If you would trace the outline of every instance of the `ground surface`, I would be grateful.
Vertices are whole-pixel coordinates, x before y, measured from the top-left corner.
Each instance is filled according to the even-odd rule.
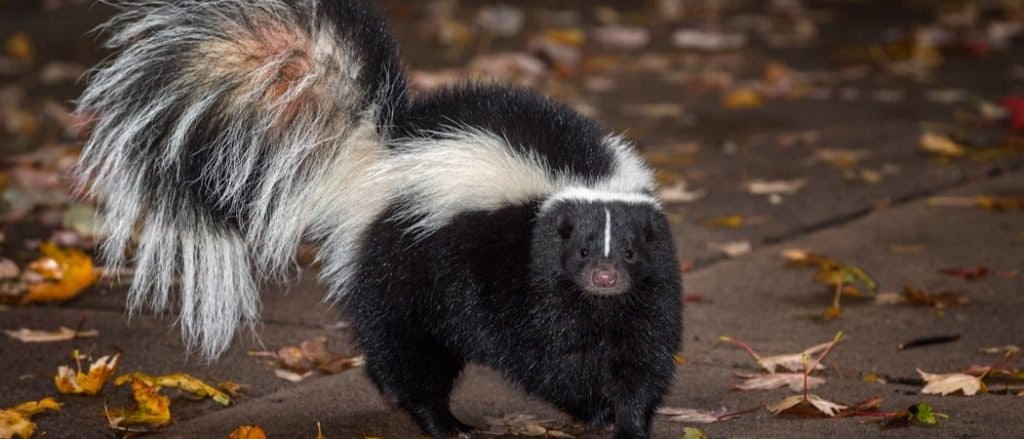
[[[1024,156],[1006,121],[972,119],[978,104],[1024,93],[1024,41],[987,51],[970,44],[942,48],[943,61],[925,68],[926,80],[893,73],[901,38],[935,21],[935,2],[807,2],[819,32],[799,47],[776,48],[755,33],[739,51],[701,53],[673,48],[668,42],[674,29],[693,25],[693,18],[672,22],[652,4],[611,4],[621,21],[650,28],[652,43],[644,49],[615,49],[588,42],[582,66],[530,79],[535,85],[592,113],[614,130],[626,132],[659,169],[666,186],[685,180],[688,189],[707,192],[695,202],[668,202],[688,295],[682,363],[666,406],[739,411],[782,400],[790,390],[735,391],[735,372],[757,370],[744,351],[718,341],[724,334],[745,341],[763,355],[798,352],[843,331],[845,338],[826,359],[825,384],[812,392],[832,401],[852,403],[880,395],[891,412],[921,401],[950,416],[938,426],[882,430],[859,419],[781,419],[762,409],[715,424],[676,423],[659,416],[654,423],[655,438],[678,438],[686,426],[697,426],[711,437],[1021,437],[1024,433],[1024,398],[997,388],[975,397],[921,395],[916,368],[941,374],[996,361],[979,348],[1024,343],[1024,208],[996,211],[973,207],[935,207],[933,197],[1024,196]],[[0,329],[80,327],[100,330],[98,338],[51,344],[27,344],[0,338],[0,408],[54,394],[52,374],[74,348],[97,354],[123,352],[122,372],[138,370],[153,374],[187,372],[213,383],[229,380],[248,385],[232,406],[174,399],[174,422],[153,437],[223,437],[240,424],[259,424],[272,437],[314,437],[318,421],[329,438],[376,436],[390,439],[420,436],[406,415],[388,408],[360,369],[293,383],[276,378],[272,369],[245,354],[248,350],[283,347],[324,334],[335,352],[356,353],[346,329],[330,329],[340,315],[321,302],[312,267],[287,289],[272,286],[263,297],[264,324],[256,331],[263,345],[243,336],[219,363],[207,366],[186,357],[171,318],[140,316],[124,320],[124,286],[97,286],[64,304],[0,307]],[[526,28],[517,36],[484,41],[473,28],[465,43],[437,43],[422,24],[431,22],[424,5],[386,4],[414,73],[426,74],[463,66],[484,54],[523,49],[526,37],[554,24],[590,30],[604,13],[591,6],[557,9],[529,1]],[[54,59],[89,65],[102,55],[91,39],[79,36],[105,17],[107,10],[69,5],[45,14],[35,2],[0,1],[0,40],[24,31],[35,45],[34,69]],[[808,249],[861,267],[877,279],[882,292],[898,292],[905,285],[937,291],[959,291],[972,303],[938,310],[925,306],[875,304],[872,299],[844,298],[842,317],[825,322],[821,317],[833,300],[828,288],[812,280],[813,268],[786,268],[780,253],[789,248]],[[484,425],[485,418],[524,413],[561,421],[565,416],[520,392],[488,369],[470,367],[454,396],[454,413],[469,424]],[[108,387],[101,397],[62,396],[63,411],[35,418],[47,438],[115,437],[102,415],[103,405],[126,405],[128,391]],[[941,132],[967,130],[960,143],[1003,151],[944,160],[919,150],[923,123],[942,124]],[[48,98],[60,103],[77,95],[79,85],[45,84],[11,72],[0,86],[21,90],[20,104],[34,112]],[[21,263],[33,256],[27,245],[51,232],[29,217],[4,224],[3,256]],[[5,133],[0,150],[8,158],[56,141],[43,133]],[[805,179],[804,187],[775,201],[747,190],[746,183],[755,180]],[[740,26],[742,15],[766,15],[766,2],[727,2],[719,23],[725,30]],[[747,109],[725,108],[722,96],[749,85],[764,97],[761,105]],[[939,334],[960,334],[959,341],[904,351],[896,350],[901,341]],[[990,275],[970,281],[939,273],[944,267],[988,267]],[[749,241],[753,251],[729,259],[709,244]],[[853,150],[863,158],[838,164],[821,159],[821,150]],[[750,224],[737,228],[708,227],[706,219],[739,214]],[[480,8],[476,2],[464,2],[447,20],[469,23]],[[782,85],[765,78],[769,62],[789,66]],[[968,96],[955,102],[934,97],[940,91]],[[893,49],[883,62],[869,47]],[[889,384],[865,382],[869,372],[884,378]],[[64,144],[75,144],[64,135],[54,135]],[[611,437],[590,431],[584,437]]]

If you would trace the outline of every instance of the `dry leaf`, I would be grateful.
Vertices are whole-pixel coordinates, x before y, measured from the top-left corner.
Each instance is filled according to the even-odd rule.
[[[736,373],[737,376],[746,380],[732,387],[741,390],[767,390],[785,387],[789,387],[792,391],[802,391],[804,387],[804,373],[772,373],[766,374]],[[825,379],[820,377],[808,376],[806,383],[808,390],[825,383]]]
[[[657,410],[657,414],[667,416],[669,421],[673,422],[690,423],[713,423],[720,420],[720,415],[710,411],[686,408],[666,407],[661,407]]]
[[[364,364],[364,356],[351,357],[328,351],[326,346],[327,338],[323,336],[301,342],[298,346],[288,346],[281,348],[274,352],[258,351],[250,351],[248,355],[258,357],[268,357],[273,359],[281,369],[275,370],[275,374],[280,378],[293,382],[298,382],[312,375],[314,371],[327,374],[336,374]]]
[[[5,333],[10,337],[26,343],[43,343],[65,341],[84,338],[89,338],[98,336],[98,330],[78,331],[62,326],[54,331],[32,330],[24,328],[14,331],[5,329]]]
[[[257,426],[250,426],[240,426],[230,433],[228,439],[266,439],[266,434],[264,430]]]
[[[962,278],[968,280],[974,280],[982,278],[989,274],[989,269],[985,267],[958,267],[954,268],[941,269],[940,273]]]
[[[953,158],[966,156],[967,152],[965,148],[948,137],[930,132],[924,132],[920,139],[920,148],[925,151],[943,157],[948,157]]]
[[[537,436],[553,438],[571,438],[576,437],[561,430],[564,427],[560,425],[552,425],[552,420],[545,420],[537,419],[535,415],[519,414],[510,414],[499,418],[485,417],[485,421],[487,425],[488,429],[481,433],[491,435],[510,435]]]
[[[805,186],[807,180],[803,178],[788,180],[776,180],[772,181],[764,180],[754,180],[746,183],[746,188],[749,193],[760,195],[791,195],[796,193]]]
[[[962,292],[954,291],[947,291],[935,292],[908,286],[904,286],[902,293],[905,302],[918,305],[925,305],[933,307],[937,309],[943,309],[949,306],[960,305],[968,305],[971,301],[962,295]]]
[[[19,268],[14,262],[9,259],[4,258],[0,258],[0,280],[8,279],[12,279],[16,278],[20,276],[21,272]]]
[[[188,374],[182,373],[163,375],[154,377],[140,372],[135,372],[122,375],[115,380],[115,384],[119,386],[127,382],[142,382],[158,389],[162,387],[176,388],[187,393],[196,398],[203,398],[208,397],[222,405],[229,405],[231,401],[230,397],[223,392]]]
[[[60,365],[54,379],[55,386],[60,393],[67,394],[76,394],[95,395],[100,392],[106,381],[115,373],[120,361],[120,354],[101,357],[90,365],[88,373],[83,373],[80,363],[83,358],[77,350],[72,353],[77,365],[74,372],[69,366]]]
[[[105,411],[109,425],[113,428],[118,429],[125,425],[132,425],[143,424],[156,427],[166,425],[171,421],[170,404],[170,399],[160,393],[160,386],[151,385],[144,381],[131,380],[132,395],[137,405],[134,409],[113,409]],[[119,386],[125,383],[120,378],[114,383]]]
[[[927,201],[928,206],[933,207],[977,207],[995,211],[1016,210],[1024,209],[1024,197],[1006,196],[996,196],[980,195],[971,197],[953,196],[930,197]]]
[[[748,88],[742,88],[731,92],[723,98],[722,105],[726,108],[734,109],[753,108],[758,107],[762,105],[762,97],[755,91]]]
[[[8,409],[0,410],[0,437],[5,439],[12,438],[16,435],[23,439],[27,439],[31,437],[37,428],[36,424],[31,421],[31,417],[46,410],[60,411],[60,405],[52,398],[48,397],[38,401],[32,401],[23,403]]]
[[[945,396],[960,391],[966,396],[972,396],[985,389],[984,385],[979,377],[961,373],[941,374],[932,374],[916,369],[920,376],[926,381],[926,385],[922,388],[921,393],[926,394],[939,394]]]
[[[841,411],[848,407],[826,400],[816,395],[810,395],[793,395],[775,404],[770,405],[766,408],[775,415],[784,414],[803,416],[817,416],[824,415],[830,417],[834,417]]]
[[[230,381],[224,381],[219,383],[218,383],[217,387],[226,393],[233,398],[237,397],[242,391],[244,389],[248,387],[248,385],[240,384],[236,382]]]
[[[16,32],[7,39],[5,46],[7,54],[13,58],[24,63],[30,63],[33,61],[35,51],[32,43],[28,35],[23,32]]]
[[[94,284],[99,277],[99,271],[95,269],[91,258],[80,250],[74,249],[63,249],[52,243],[46,243],[41,246],[40,250],[44,257],[30,264],[28,269],[43,276],[44,282],[28,284],[28,292],[20,299],[23,304],[48,301],[64,301],[75,297],[85,289]]]
[[[804,365],[804,360],[812,355],[827,349],[833,342],[829,341],[806,349],[799,353],[778,355],[758,358],[756,361],[770,373],[774,373],[778,366],[793,372],[798,372],[803,371]],[[824,369],[824,365],[818,364],[815,369]]]
[[[750,241],[742,240],[744,241],[736,241],[720,243],[708,243],[708,247],[714,250],[720,251],[729,257],[736,257],[744,255],[752,251],[752,245]]]
[[[748,40],[745,34],[731,34],[693,29],[683,29],[675,32],[672,36],[673,45],[679,48],[691,50],[708,51],[714,51],[733,50],[744,46]]]
[[[693,190],[688,190],[686,182],[678,182],[673,185],[659,188],[657,191],[657,195],[660,200],[666,203],[688,203],[696,201],[707,195],[707,191],[703,189]]]
[[[284,369],[275,369],[274,372],[275,376],[290,382],[296,383],[301,381],[315,374],[312,370],[301,374]]]

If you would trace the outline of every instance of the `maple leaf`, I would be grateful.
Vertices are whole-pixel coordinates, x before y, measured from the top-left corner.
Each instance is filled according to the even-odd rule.
[[[37,401],[29,401],[8,409],[0,410],[0,438],[12,438],[16,435],[23,439],[27,439],[31,437],[37,428],[36,424],[31,421],[32,416],[43,412],[47,410],[60,411],[60,405],[52,398],[48,397]]]
[[[918,373],[927,384],[922,388],[921,393],[926,394],[939,394],[943,396],[958,392],[962,392],[966,396],[972,396],[981,391],[985,391],[985,387],[981,377],[974,376],[962,373],[940,374],[933,374],[917,369]]]
[[[51,301],[63,301],[73,298],[87,288],[94,284],[99,277],[99,271],[95,269],[91,258],[80,250],[74,249],[63,249],[52,243],[45,243],[39,248],[44,257],[29,264],[29,269],[42,275],[44,282],[28,284],[27,292],[21,299],[22,304]]]
[[[83,357],[76,349],[72,355],[76,362],[76,370],[73,371],[70,367],[62,365],[58,367],[57,373],[54,377],[54,382],[58,392],[65,394],[76,394],[95,395],[100,392],[106,381],[115,373],[120,361],[120,354],[101,357],[90,365],[88,373],[83,373],[80,364]]]
[[[286,346],[275,351],[249,351],[248,356],[272,358],[278,367],[274,372],[278,377],[292,382],[298,382],[318,372],[328,374],[336,374],[352,368],[362,366],[364,362],[364,356],[347,356],[329,351],[326,346],[327,339],[323,336],[304,341],[297,346]]]
[[[82,331],[76,331],[66,327],[62,326],[54,331],[31,330],[26,328],[22,328],[18,330],[5,330],[4,332],[10,337],[25,343],[43,343],[65,341],[98,336],[98,331],[94,330]]]
[[[237,428],[230,433],[228,439],[266,439],[266,434],[263,429],[257,426],[245,425]]]
[[[736,373],[737,376],[746,380],[732,387],[741,390],[766,390],[787,387],[794,391],[801,391],[805,385],[805,377],[804,373],[776,373],[760,374]],[[806,387],[809,389],[817,387],[824,383],[826,379],[818,377],[806,376]]]
[[[137,405],[134,409],[118,409],[106,410],[106,416],[109,424],[112,428],[119,429],[124,425],[144,424],[155,427],[166,425],[171,421],[170,404],[170,399],[160,393],[160,386],[152,385],[144,381],[131,380],[132,395]],[[125,383],[120,378],[114,383],[119,386]]]
[[[798,353],[762,357],[744,342],[727,336],[722,336],[718,340],[735,345],[743,349],[754,358],[758,364],[770,373],[774,373],[778,367],[781,367],[794,372],[803,371],[804,359],[808,356],[823,351],[833,344],[832,341],[819,344],[806,349]],[[823,365],[819,364],[814,368],[819,369],[824,369]]]
[[[127,382],[142,382],[152,387],[156,387],[158,390],[162,387],[176,388],[187,393],[196,398],[203,398],[208,397],[222,405],[229,405],[232,399],[225,393],[188,374],[180,373],[157,376],[152,376],[139,372],[134,372],[117,377],[114,384],[119,386]]]
[[[784,414],[803,416],[817,416],[824,415],[830,417],[834,417],[841,411],[847,408],[847,406],[829,401],[813,394],[805,395],[792,395],[775,404],[770,405],[766,408],[775,415]]]

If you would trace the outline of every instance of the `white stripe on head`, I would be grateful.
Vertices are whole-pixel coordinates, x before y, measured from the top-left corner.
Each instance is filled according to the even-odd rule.
[[[553,194],[544,201],[540,208],[541,213],[547,211],[559,203],[574,201],[590,203],[621,203],[637,205],[649,205],[656,209],[660,209],[660,203],[656,198],[642,193],[606,191],[577,186],[568,188],[557,192]]]
[[[611,222],[610,213],[609,209],[605,208],[606,220],[605,228],[604,247],[604,255],[607,259],[610,253],[611,231]]]

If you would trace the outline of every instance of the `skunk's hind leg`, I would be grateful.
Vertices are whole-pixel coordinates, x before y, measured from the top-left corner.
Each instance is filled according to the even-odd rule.
[[[366,371],[385,397],[392,403],[408,412],[423,431],[436,438],[448,438],[471,431],[471,427],[457,420],[450,410],[450,396],[455,380],[464,367],[464,360],[448,352],[436,343],[421,337],[405,338],[389,337],[369,349],[365,346]]]

